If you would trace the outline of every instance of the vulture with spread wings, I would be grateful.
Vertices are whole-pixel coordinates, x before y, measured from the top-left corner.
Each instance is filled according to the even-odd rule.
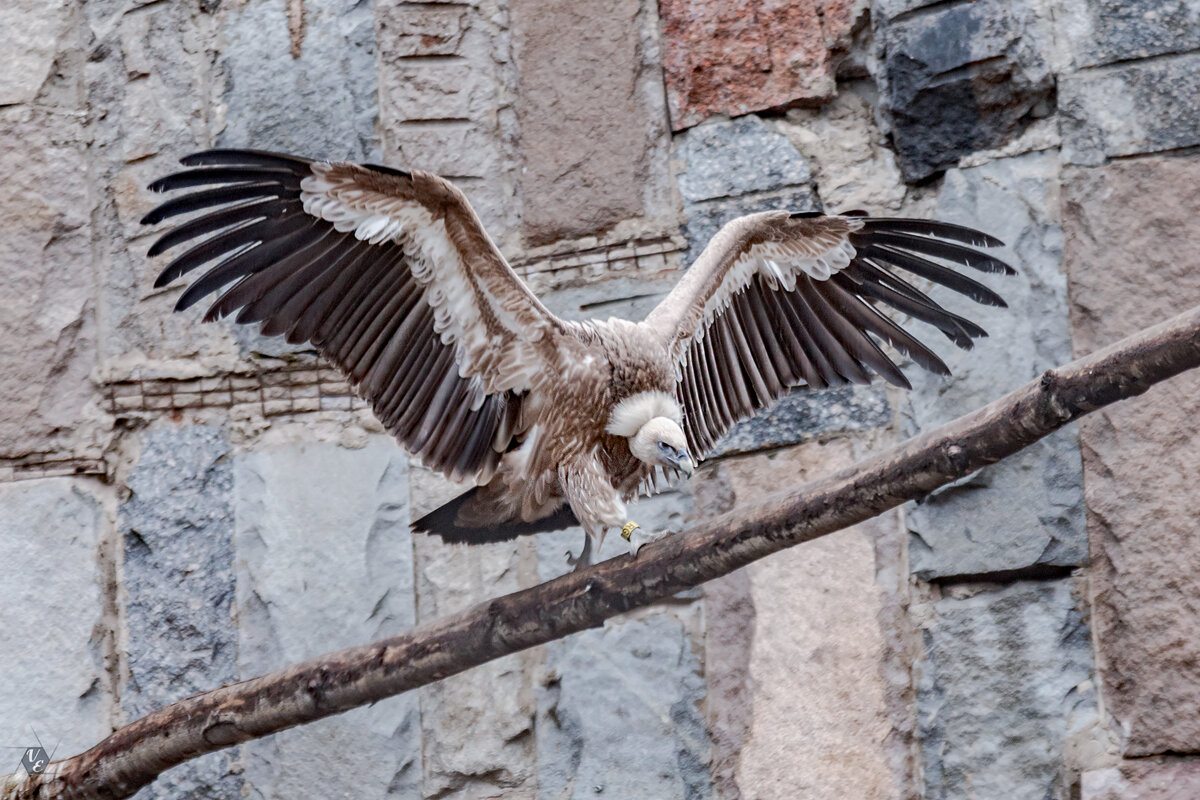
[[[414,524],[414,529],[461,543],[488,542],[580,524],[587,534],[577,566],[589,564],[608,528],[620,529],[633,550],[654,536],[628,522],[625,503],[679,473],[687,474],[734,424],[771,405],[792,389],[869,382],[873,372],[906,389],[909,384],[882,344],[941,375],[949,371],[934,353],[878,309],[884,306],[934,326],[962,349],[986,332],[936,303],[901,275],[932,281],[987,305],[1004,305],[998,294],[942,262],[989,272],[1012,272],[1005,263],[973,248],[1002,245],[981,232],[939,221],[772,211],[745,216],[726,224],[647,319],[571,322],[558,319],[530,292],[493,243],[463,194],[448,181],[428,173],[243,150],[211,150],[182,159],[187,169],[152,183],[153,191],[187,190],[147,214],[144,224],[202,211],[167,231],[149,248],[151,257],[191,241],[159,274],[157,287],[206,267],[178,298],[177,311],[215,294],[204,320],[233,315],[238,323],[261,323],[262,333],[311,344],[343,372],[386,429],[427,466],[454,479],[474,481],[474,488]]]

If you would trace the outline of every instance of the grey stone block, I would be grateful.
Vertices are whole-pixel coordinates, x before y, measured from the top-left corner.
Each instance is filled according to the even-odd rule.
[[[1165,54],[1183,52],[1200,48],[1200,3],[1196,0],[1122,0],[1118,2],[1097,2],[1093,0],[1054,0],[1052,9],[1056,35],[1060,46],[1066,49],[1070,66],[1076,69]]]
[[[226,439],[221,431],[211,427],[162,428],[145,434],[137,463],[127,481],[130,496],[118,509],[118,530],[124,540],[125,615],[128,634],[129,681],[122,694],[122,706],[132,719],[176,700],[238,679],[237,640],[233,625],[234,580],[233,569],[233,480]],[[234,771],[235,752],[225,749],[171,770],[137,795],[141,798],[201,796],[223,800],[241,800],[242,777]]]
[[[1112,157],[1163,151],[1200,144],[1200,77],[1200,54],[1190,54],[1119,65],[1063,77],[1058,84],[1064,159],[1073,163],[1095,166]]]
[[[623,620],[546,645],[546,680],[539,691],[537,737],[540,798],[592,798],[597,796],[665,800],[697,800],[713,796],[708,767],[711,747],[698,706],[705,698],[698,657],[681,622],[669,613],[657,613],[638,619]]]
[[[704,124],[675,137],[674,156],[681,162],[678,180],[687,220],[684,231],[689,246],[684,265],[692,265],[712,236],[726,223],[745,214],[776,209],[803,211],[820,207],[810,184],[811,172],[806,160],[786,136],[775,131],[753,114],[732,120]]]
[[[778,189],[787,186],[807,186],[812,177],[807,162],[786,136],[775,131],[753,114],[731,120],[707,123],[688,130],[675,138],[675,157],[682,162],[677,184],[685,204]]]
[[[1061,267],[1062,235],[1057,213],[1058,162],[1052,154],[1029,154],[947,174],[939,201],[938,216],[990,232],[1010,245],[1000,255],[1010,261],[1019,273],[1013,277],[983,276],[982,280],[1007,299],[1009,309],[985,307],[945,290],[931,294],[950,310],[976,321],[991,334],[969,351],[957,350],[935,334],[925,334],[954,373],[950,380],[916,369],[906,371],[914,387],[905,414],[906,434],[922,432],[976,409],[1072,358],[1066,301],[1066,279]],[[911,570],[924,579],[1081,564],[1087,557],[1080,457],[1073,428],[1044,439],[1028,449],[940,491],[921,504],[908,506],[907,521],[913,536],[910,549]]]
[[[918,731],[925,788],[921,796],[930,800],[1033,798],[1044,800],[1068,796],[1063,774],[1064,744],[1076,734],[1096,725],[1098,714],[1094,688],[1089,630],[1076,606],[1071,579],[1044,582],[1020,582],[965,597],[944,597],[933,604],[934,616],[924,628],[925,655],[917,670]]]
[[[0,485],[0,563],[5,571],[0,583],[0,651],[4,677],[0,682],[0,743],[9,748],[36,745],[39,737],[48,751],[57,744],[56,758],[80,753],[108,734],[112,699],[107,693],[101,640],[104,630],[101,572],[96,562],[103,519],[102,507],[75,481],[64,477]],[[0,748],[0,775],[14,771],[21,758],[21,750]]]
[[[362,450],[349,450],[330,443],[290,444],[238,455],[233,465],[236,485],[237,615],[241,674],[248,677],[339,649],[403,632],[415,624],[412,544],[408,526],[407,456],[388,438],[378,437]],[[241,746],[246,780],[251,798],[333,797],[342,795],[350,785],[364,797],[419,796],[420,774],[420,729],[416,694],[406,694]]]
[[[716,445],[709,457],[735,455],[795,444],[820,433],[861,430],[885,427],[892,423],[892,412],[884,383],[877,382],[866,386],[850,386],[814,391],[798,388],[787,395],[775,406],[733,427]]]
[[[298,56],[293,54],[293,42],[289,34],[289,4],[284,0],[253,0],[228,8],[224,17],[223,65],[227,84],[224,98],[226,127],[218,138],[219,145],[277,149],[313,157],[344,159],[379,159],[379,145],[376,134],[377,94],[373,4],[347,0],[307,0],[303,7],[303,24],[297,33]]]
[[[1045,57],[1051,36],[1045,17],[1032,1],[982,0],[936,8],[879,25],[876,36],[880,45],[884,108],[890,124],[898,160],[906,180],[918,181],[956,164],[959,158],[975,151],[996,148],[1017,137],[1034,117],[1051,114],[1055,80]]]

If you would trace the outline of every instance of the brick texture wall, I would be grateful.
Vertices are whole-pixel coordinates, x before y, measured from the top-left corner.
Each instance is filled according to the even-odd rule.
[[[640,318],[728,218],[768,208],[864,208],[880,214],[929,215],[982,228],[1003,238],[1019,276],[992,282],[1011,304],[1006,311],[944,301],[991,332],[971,353],[938,347],[956,374],[947,380],[907,367],[912,393],[873,386],[796,395],[732,433],[690,483],[636,506],[643,526],[674,529],[830,470],[975,408],[1056,365],[1200,302],[1200,9],[1194,0],[873,0],[623,0],[603,7],[580,0],[180,0],[9,0],[0,14],[0,565],[0,746],[59,740],[59,754],[82,751],[115,727],[169,701],[342,646],[368,641],[562,573],[579,531],[466,550],[409,535],[408,523],[458,491],[408,459],[315,353],[169,310],[175,290],[154,291],[140,217],[155,201],[142,187],[190,150],[241,145],[426,168],[452,177],[467,193],[506,254],[556,314]],[[653,608],[370,707],[199,759],[169,772],[137,796],[280,799],[304,797],[970,800],[1130,800],[1200,796],[1200,467],[1200,377],[1185,375],[892,514],[771,558]]]

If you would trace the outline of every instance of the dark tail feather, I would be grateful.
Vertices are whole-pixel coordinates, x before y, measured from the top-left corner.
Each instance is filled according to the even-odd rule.
[[[449,543],[480,544],[507,541],[521,535],[555,531],[578,525],[578,520],[568,504],[564,504],[555,513],[532,522],[516,521],[503,522],[493,526],[477,527],[461,527],[455,522],[459,509],[474,498],[480,487],[474,487],[411,524],[414,533],[436,534]]]

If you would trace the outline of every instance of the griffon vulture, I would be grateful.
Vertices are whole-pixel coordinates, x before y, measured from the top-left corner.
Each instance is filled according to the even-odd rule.
[[[387,430],[429,468],[476,487],[415,523],[413,528],[453,542],[477,543],[580,524],[587,534],[577,567],[590,563],[608,529],[619,529],[633,551],[653,537],[628,520],[625,504],[675,473],[689,473],[732,425],[773,404],[792,388],[869,382],[873,372],[901,388],[910,384],[881,346],[883,342],[930,371],[948,375],[948,369],[931,350],[878,310],[882,305],[934,326],[962,349],[986,333],[977,325],[948,311],[900,275],[905,272],[991,305],[1005,305],[996,292],[940,262],[1011,274],[1007,264],[975,249],[1003,244],[984,233],[939,221],[771,211],[744,216],[725,225],[667,296],[644,321],[563,321],[547,310],[506,262],[461,191],[435,174],[245,150],[211,150],[183,158],[186,169],[150,184],[154,191],[189,190],[159,205],[142,220],[148,224],[194,212],[204,212],[168,230],[149,248],[150,257],[193,241],[163,269],[155,284],[158,288],[207,265],[174,305],[180,311],[215,293],[205,321],[235,314],[237,323],[261,323],[263,333],[310,344],[341,369]]]

